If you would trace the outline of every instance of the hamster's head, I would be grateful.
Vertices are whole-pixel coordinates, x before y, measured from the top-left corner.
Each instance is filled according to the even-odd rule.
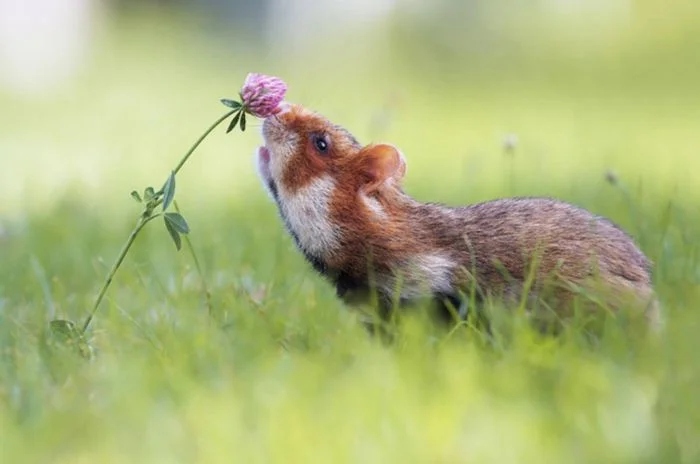
[[[398,185],[406,170],[403,156],[395,147],[385,144],[361,145],[351,133],[319,114],[300,106],[284,103],[276,114],[264,120],[262,130],[264,145],[258,149],[258,170],[264,185],[277,205],[286,227],[307,259],[319,269],[344,256],[350,235],[360,237],[368,233],[373,216],[387,217],[380,208],[381,198],[393,198],[392,193],[398,191]]]
[[[333,190],[339,189],[348,194],[377,195],[384,189],[398,186],[406,171],[404,157],[398,149],[388,144],[361,145],[351,133],[323,116],[300,105],[283,103],[276,114],[265,119],[262,128],[264,144],[258,151],[258,166],[261,179],[276,201],[284,201],[284,197],[296,196],[310,190],[318,194],[332,195]]]

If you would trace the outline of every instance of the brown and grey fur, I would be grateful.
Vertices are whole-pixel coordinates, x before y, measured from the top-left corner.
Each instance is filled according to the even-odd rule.
[[[605,301],[613,310],[628,304],[637,304],[652,324],[659,324],[658,306],[652,288],[650,262],[625,232],[608,220],[573,205],[548,198],[508,198],[460,207],[418,202],[405,193],[399,184],[407,169],[402,154],[391,145],[361,146],[350,133],[321,116],[298,105],[288,105],[282,112],[265,120],[262,130],[270,162],[261,164],[261,176],[297,246],[314,268],[334,283],[339,297],[349,303],[366,302],[371,287],[376,288],[381,306],[388,309],[396,298],[404,305],[429,296],[442,305],[451,304],[465,310],[465,293],[476,288],[479,298],[497,294],[517,302],[526,282],[531,282],[528,293],[531,297],[547,292],[556,300],[556,311],[561,317],[570,313],[572,299],[578,291],[603,290]],[[330,143],[327,151],[321,154],[313,143],[320,134]]]

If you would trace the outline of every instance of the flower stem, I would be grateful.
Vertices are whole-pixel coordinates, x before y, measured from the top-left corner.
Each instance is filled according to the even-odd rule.
[[[212,316],[213,310],[211,303],[211,295],[207,286],[205,276],[196,253],[190,239],[189,238],[189,234],[185,234],[184,237],[185,242],[191,255],[193,259],[194,264],[201,281],[202,291],[204,295],[207,307],[209,316]],[[173,205],[176,211],[180,214],[180,210],[176,200],[174,200]]]
[[[160,197],[145,211],[141,215],[135,227],[132,231],[122,249],[108,275],[82,328],[81,333],[85,333],[89,326],[113,278],[126,256],[137,235],[148,222],[155,218],[160,216],[160,214],[153,214],[153,208],[163,202]],[[178,164],[173,171],[173,175],[178,173],[188,159],[205,138],[221,123],[237,111],[237,109],[228,112],[215,121],[198,139],[190,148]],[[197,259],[189,239],[185,236],[186,242],[194,258],[199,274],[203,276]],[[202,281],[208,298],[209,293],[202,277]],[[208,301],[209,309],[211,313],[211,307]]]
[[[178,164],[173,171],[173,174],[177,174],[184,164],[195,150],[208,135],[211,132],[221,123],[236,112],[239,110],[237,109],[228,112],[221,117],[210,126],[191,147]]]
[[[136,225],[130,234],[126,242],[122,248],[118,257],[107,276],[99,293],[94,303],[91,311],[83,325],[81,333],[85,333],[89,326],[108,288],[111,283],[116,272],[125,258],[137,235],[149,221],[159,216],[160,215],[155,215],[149,216],[141,215]]]

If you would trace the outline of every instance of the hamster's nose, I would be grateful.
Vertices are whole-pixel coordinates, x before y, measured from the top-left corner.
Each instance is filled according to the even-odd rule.
[[[274,115],[276,116],[280,116],[290,111],[292,107],[292,104],[288,102],[282,100],[275,110]]]

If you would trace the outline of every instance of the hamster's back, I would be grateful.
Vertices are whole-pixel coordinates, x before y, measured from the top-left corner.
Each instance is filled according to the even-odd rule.
[[[461,208],[462,228],[467,231],[476,253],[500,258],[504,264],[522,261],[524,252],[531,254],[537,250],[542,251],[542,265],[552,268],[558,260],[564,261],[559,264],[571,270],[582,269],[585,263],[593,257],[597,259],[600,272],[618,275],[628,280],[650,283],[650,263],[634,242],[632,238],[619,227],[607,219],[593,214],[586,210],[564,202],[547,198],[529,198],[525,197],[494,200]],[[577,274],[570,277],[585,277]]]
[[[534,265],[535,286],[554,277],[583,288],[595,281],[618,297],[631,296],[637,301],[647,302],[658,312],[651,287],[650,262],[637,246],[632,238],[619,227],[607,219],[568,203],[548,198],[517,197],[489,201],[453,209],[458,236],[442,236],[443,246],[454,248],[455,241],[465,243],[460,248],[458,261],[476,276],[481,286],[488,289],[498,288],[513,289],[507,285],[508,279],[520,285],[530,277]],[[658,318],[657,313],[650,316]]]

